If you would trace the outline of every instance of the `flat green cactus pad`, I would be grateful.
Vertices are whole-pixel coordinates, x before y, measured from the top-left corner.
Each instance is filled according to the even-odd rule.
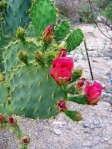
[[[44,119],[54,116],[59,113],[59,110],[57,108],[57,104],[59,100],[68,98],[67,97],[67,95],[63,88],[57,84],[55,82],[51,77],[49,74],[49,69],[47,68],[43,68],[38,65],[36,66],[32,64],[31,64],[28,66],[24,65],[19,68],[14,72],[14,76],[11,81],[11,85],[10,89],[12,96],[11,109],[13,108],[15,114],[23,116],[23,115],[26,117],[35,119],[39,118]]]
[[[57,11],[53,4],[50,0],[36,0],[36,1],[32,6],[31,11],[30,9],[30,14],[32,21],[32,23],[34,27],[36,33],[37,39],[40,36],[42,36],[42,34],[45,28],[51,24],[54,26],[56,23],[57,17],[56,13],[57,15]]]
[[[60,25],[56,28],[54,32],[56,42],[57,41],[58,41],[62,40],[66,37],[70,30],[70,26],[68,22],[66,21],[62,21]]]
[[[34,54],[37,49],[37,46],[33,43],[31,39],[30,40],[28,39],[27,38],[25,42],[23,42],[19,40],[15,41],[16,42],[11,42],[6,48],[4,53],[3,56],[5,71],[6,80],[7,80],[11,73],[10,74],[11,70],[11,69],[15,68],[17,65],[18,64],[20,63],[19,59],[18,54],[21,50],[27,52],[28,54],[29,60],[35,59],[34,58]]]
[[[22,26],[20,27],[25,27],[27,23],[31,20],[30,19],[28,15],[28,11],[31,5],[31,0],[24,1],[22,0],[7,0],[7,5],[6,12],[4,16],[6,21],[6,28],[5,26],[4,30],[8,31],[5,33],[7,34],[7,32],[10,33],[14,33],[12,32],[16,31],[17,27]]]
[[[84,36],[81,30],[82,29],[77,29],[75,30],[70,34],[66,40],[67,46],[67,51],[69,52],[73,50],[81,44],[83,40]]]

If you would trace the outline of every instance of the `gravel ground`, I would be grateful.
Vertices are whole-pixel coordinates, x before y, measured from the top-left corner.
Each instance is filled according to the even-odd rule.
[[[106,102],[102,101],[100,101],[97,106],[80,105],[73,103],[70,102],[68,103],[71,110],[78,110],[82,113],[83,117],[83,120],[79,122],[74,122],[63,114],[64,113],[61,113],[54,118],[52,118],[48,120],[44,120],[36,121],[29,119],[27,119],[16,116],[16,118],[20,127],[22,131],[23,132],[27,134],[31,137],[31,141],[29,145],[29,149],[112,149],[112,108],[110,104]],[[9,133],[8,129],[4,128],[4,129],[0,130],[0,149],[19,149],[19,144],[15,141],[14,136]]]

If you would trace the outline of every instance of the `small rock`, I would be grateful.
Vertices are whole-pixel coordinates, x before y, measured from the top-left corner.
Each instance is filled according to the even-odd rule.
[[[55,129],[54,127],[54,133],[57,135],[61,135],[62,133],[59,129]]]
[[[104,138],[104,141],[108,141],[109,139],[108,138]]]
[[[94,125],[99,125],[100,124],[100,120],[96,119],[94,119],[93,122]]]
[[[90,127],[91,126],[91,122],[89,121],[85,121],[83,125],[85,127]]]
[[[72,128],[72,126],[70,125],[66,127],[68,128],[66,129],[71,130]]]
[[[53,125],[66,125],[66,122],[55,121],[54,120]]]
[[[104,107],[105,106],[109,106],[110,107],[111,106],[110,103],[106,102],[103,102]]]
[[[82,131],[87,134],[91,134],[92,132],[90,128],[87,128]]]

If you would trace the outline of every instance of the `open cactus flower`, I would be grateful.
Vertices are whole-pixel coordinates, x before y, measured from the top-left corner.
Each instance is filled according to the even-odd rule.
[[[32,5],[29,12],[31,18],[31,22],[35,32],[35,36],[26,37],[26,31],[25,31],[19,27],[16,33],[16,37],[15,41],[11,41],[5,48],[3,55],[3,59],[5,79],[2,80],[0,84],[0,124],[7,123],[7,126],[11,127],[13,130],[17,131],[17,136],[19,133],[19,137],[23,146],[29,144],[29,138],[25,136],[24,138],[19,128],[16,119],[11,115],[15,115],[22,116],[27,118],[36,119],[48,119],[55,116],[61,112],[62,112],[67,116],[74,121],[78,121],[82,119],[81,113],[78,111],[73,111],[69,110],[69,106],[67,104],[68,101],[75,102],[79,104],[97,104],[100,99],[102,90],[102,85],[95,80],[92,84],[82,77],[82,68],[76,68],[74,60],[66,54],[79,47],[78,46],[83,42],[84,36],[80,28],[70,31],[70,25],[67,21],[63,20],[59,25],[57,15],[58,12],[53,3],[49,0],[35,0]],[[11,25],[11,27],[14,32],[16,25],[14,29]],[[7,8],[14,7],[12,5]],[[13,2],[16,3],[17,0]],[[63,40],[64,44],[62,46]],[[32,32],[32,30],[29,31]],[[4,120],[7,119],[7,121]]]
[[[72,76],[72,70],[74,66],[74,62],[73,62],[72,58],[64,57],[60,57],[58,58],[54,60],[53,59],[52,66],[53,68],[50,69],[50,74],[54,79],[56,82],[62,85],[66,84],[67,82],[71,80]]]

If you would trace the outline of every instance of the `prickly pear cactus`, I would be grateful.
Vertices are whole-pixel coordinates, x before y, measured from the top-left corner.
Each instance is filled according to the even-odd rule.
[[[70,84],[75,80],[73,75],[71,79],[72,70],[66,70],[69,76],[64,78],[62,77],[56,78],[57,71],[54,75],[50,71],[53,59],[57,59],[60,57],[65,57],[66,62],[66,54],[67,50],[70,51],[77,47],[81,43],[83,39],[83,35],[81,30],[76,30],[71,33],[70,31],[70,27],[67,21],[62,21],[61,25],[56,25],[57,11],[52,2],[47,0],[43,1],[38,0],[34,2],[32,6],[30,11],[30,15],[32,20],[32,23],[36,32],[37,40],[41,39],[34,44],[34,40],[32,43],[32,39],[28,39],[24,37],[25,32],[22,28],[18,28],[16,35],[18,39],[14,42],[9,44],[6,48],[4,55],[5,76],[7,81],[10,77],[10,89],[11,101],[10,108],[15,114],[35,119],[40,118],[44,119],[45,118],[49,118],[56,115],[61,111],[60,107],[63,109],[69,111],[65,114],[74,120],[76,119],[72,115],[75,115],[70,111],[68,109],[65,101],[69,100],[68,93],[71,93],[71,88],[66,87],[69,85],[63,85],[71,80]],[[58,45],[61,40],[65,39],[68,33],[69,33],[63,48],[60,50]],[[76,39],[79,38],[78,42],[73,43],[73,39],[69,40],[72,38]],[[72,93],[75,93],[75,89],[76,88],[72,87]],[[68,49],[63,49],[68,46]],[[56,50],[53,51],[54,46]],[[68,60],[72,61],[69,57]],[[72,45],[73,46],[69,46],[69,44]],[[63,69],[59,71],[64,71]],[[37,89],[37,91],[34,90]],[[71,112],[71,116],[70,115]]]

